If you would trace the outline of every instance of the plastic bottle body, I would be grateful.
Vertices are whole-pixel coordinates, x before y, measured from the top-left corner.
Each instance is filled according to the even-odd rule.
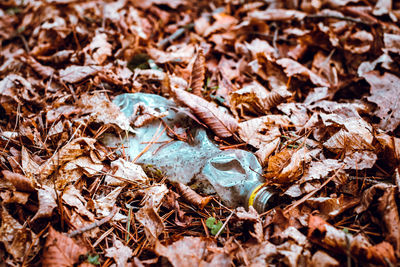
[[[252,203],[260,213],[264,210],[269,198],[260,198],[260,193],[269,190],[262,189],[263,179],[259,174],[262,170],[257,158],[251,153],[244,150],[236,149],[221,151],[208,137],[206,131],[186,115],[182,108],[178,108],[174,102],[157,95],[139,93],[118,95],[113,102],[119,106],[126,116],[131,117],[135,104],[142,102],[147,106],[162,112],[168,111],[168,116],[161,119],[171,128],[178,126],[185,128],[194,137],[190,143],[177,140],[171,140],[167,133],[160,130],[160,122],[156,121],[139,128],[135,129],[136,133],[127,137],[122,140],[125,147],[125,152],[132,160],[145,149],[148,143],[156,135],[158,141],[151,145],[147,152],[140,156],[136,162],[140,164],[152,165],[164,172],[170,181],[177,181],[190,186],[194,190],[206,194],[217,193],[225,204],[232,207],[243,206],[247,207],[252,196]],[[114,146],[122,142],[117,136],[108,135],[102,140],[105,144]],[[265,203],[259,203],[262,199]]]

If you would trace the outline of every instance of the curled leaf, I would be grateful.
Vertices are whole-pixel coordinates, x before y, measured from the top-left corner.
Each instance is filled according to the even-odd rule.
[[[202,90],[204,82],[205,76],[205,57],[202,49],[199,49],[195,59],[191,74],[190,88],[192,89],[193,94],[200,96],[202,95]]]
[[[177,189],[179,193],[182,197],[184,199],[188,202],[200,208],[201,209],[203,209],[212,198],[213,197],[207,196],[209,197],[203,197],[198,194],[193,190],[190,187],[178,182],[174,184],[174,185]]]

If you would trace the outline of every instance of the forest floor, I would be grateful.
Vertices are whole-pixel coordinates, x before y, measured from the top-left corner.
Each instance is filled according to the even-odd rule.
[[[190,1],[186,0],[85,1],[65,0],[0,1],[0,266],[269,266],[395,266],[400,259],[400,169],[400,2],[389,0]],[[174,99],[202,127],[206,127],[210,137],[221,150],[243,149],[255,154],[263,169],[260,174],[266,185],[278,194],[278,200],[260,215],[254,208],[232,207],[217,195],[207,195],[178,183],[155,166],[139,165],[136,160],[126,155],[124,146],[109,146],[101,140],[105,134],[120,136],[154,122],[173,139],[188,141],[190,137],[184,126],[167,127],[159,121],[164,114],[140,104],[132,117],[127,116],[112,102],[120,93],[151,93]],[[158,140],[142,140],[150,147]]]

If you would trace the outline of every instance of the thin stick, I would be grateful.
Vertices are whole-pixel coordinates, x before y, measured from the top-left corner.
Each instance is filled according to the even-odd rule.
[[[162,124],[160,121],[160,124],[158,128],[156,133],[148,145],[138,154],[132,162],[133,163],[135,163],[143,154],[147,152],[147,151],[154,143],[155,142],[159,141],[158,140],[165,131],[166,129],[165,127],[157,137],[157,135]]]
[[[233,210],[226,220],[215,236],[215,238],[218,238],[219,235],[225,227],[230,219],[234,213]]]
[[[327,179],[320,187],[315,189],[311,192],[295,203],[291,206],[287,206],[285,209],[284,213],[286,214],[304,202],[312,196],[321,189],[327,184],[334,179],[342,168],[343,168],[344,164],[334,173],[334,175]]]
[[[96,221],[88,225],[74,231],[73,231],[67,235],[70,237],[72,237],[85,232],[93,229],[100,226],[105,223],[111,220],[116,214],[119,209],[118,209],[115,205],[109,215],[98,221]]]

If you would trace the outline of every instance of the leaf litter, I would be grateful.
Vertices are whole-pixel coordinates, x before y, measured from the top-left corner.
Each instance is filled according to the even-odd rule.
[[[400,259],[399,203],[400,125],[399,105],[400,5],[397,1],[252,1],[197,1],[195,6],[189,1],[180,0],[126,1],[43,1],[7,1],[0,4],[0,158],[0,261],[7,265],[52,266],[160,266],[247,266],[286,265],[291,266],[396,265]],[[141,127],[168,115],[141,103],[135,105],[134,117],[128,118],[112,101],[118,94],[144,92],[172,98],[183,107],[182,111],[208,129],[221,149],[240,148],[254,152],[263,167],[262,179],[279,194],[278,201],[261,215],[251,208],[223,206],[218,196],[200,194],[188,185],[170,182],[156,166],[139,165],[127,159],[124,146],[107,147],[101,141],[102,135],[110,133],[121,138]],[[180,140],[191,141],[177,126],[167,131]]]

